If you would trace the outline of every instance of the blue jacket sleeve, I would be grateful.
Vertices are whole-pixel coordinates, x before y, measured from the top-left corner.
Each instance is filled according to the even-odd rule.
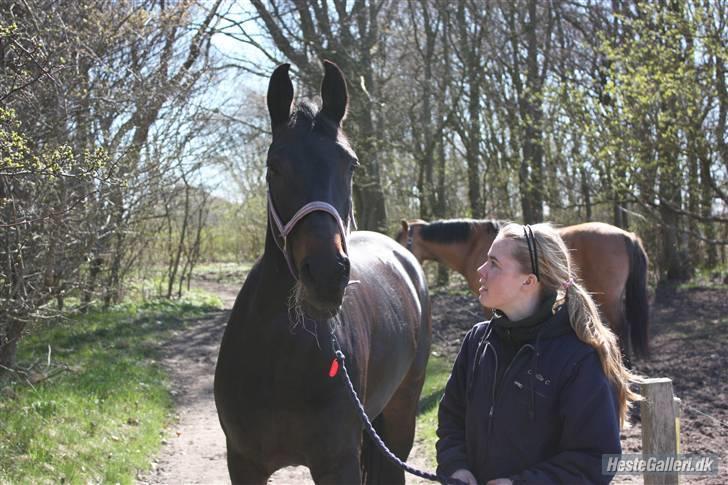
[[[437,460],[438,464],[437,473],[448,477],[454,472],[462,468],[469,469],[465,441],[466,390],[470,360],[469,355],[474,327],[465,336],[451,373],[446,385],[444,394],[439,404],[437,435],[439,439],[436,444]]]
[[[559,397],[560,415],[562,430],[558,452],[550,458],[510,478],[516,484],[535,483],[609,483],[614,474],[602,474],[602,454],[621,454],[620,429],[616,399],[612,386],[603,372],[597,352],[591,352],[574,365],[571,375],[563,387]]]

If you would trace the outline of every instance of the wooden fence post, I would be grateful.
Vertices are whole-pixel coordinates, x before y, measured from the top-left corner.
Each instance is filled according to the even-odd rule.
[[[641,385],[641,394],[645,398],[640,404],[640,409],[642,432],[642,444],[643,456],[676,456],[679,452],[679,400],[673,397],[672,382],[669,378],[651,378],[645,380]],[[673,472],[649,473],[645,471],[644,476],[644,485],[672,485],[678,483],[678,474]]]

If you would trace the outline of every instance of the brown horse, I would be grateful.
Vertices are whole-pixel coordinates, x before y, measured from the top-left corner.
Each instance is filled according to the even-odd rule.
[[[425,275],[413,255],[384,235],[364,231],[347,234],[352,221],[351,182],[357,160],[340,127],[349,101],[343,75],[333,63],[325,62],[325,74],[321,88],[322,104],[320,111],[306,101],[292,111],[293,89],[286,64],[277,68],[270,79],[267,101],[274,134],[267,161],[269,219],[264,253],[251,271],[235,303],[221,343],[213,388],[220,422],[226,436],[228,469],[233,483],[264,484],[275,470],[290,465],[306,465],[316,483],[361,484],[363,471],[367,483],[404,483],[404,472],[387,461],[362,434],[362,421],[334,364],[333,334],[345,356],[349,374],[366,412],[390,450],[405,461],[412,446],[418,402],[424,380],[431,340],[430,305]]]
[[[630,348],[639,356],[648,354],[648,324],[647,257],[640,238],[634,234],[605,223],[591,222],[557,229],[570,251],[577,275],[592,294],[609,326],[619,337],[624,355],[628,361]],[[395,237],[397,241],[410,249],[419,261],[435,260],[462,274],[473,292],[477,294],[479,286],[477,268],[483,264],[489,249],[499,230],[500,223],[492,220],[466,220],[458,219],[428,223],[422,220],[402,221],[402,228]]]

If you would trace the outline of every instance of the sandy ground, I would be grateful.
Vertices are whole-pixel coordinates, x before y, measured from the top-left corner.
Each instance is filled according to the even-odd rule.
[[[683,400],[683,414],[681,422],[682,453],[715,453],[721,457],[720,475],[716,476],[680,476],[681,483],[728,484],[728,384],[725,373],[728,362],[728,301],[724,290],[693,289],[660,291],[652,307],[651,339],[653,352],[650,358],[637,363],[637,371],[649,377],[672,377],[675,394]],[[161,453],[152,462],[152,471],[138,478],[139,484],[228,483],[224,437],[217,418],[212,391],[215,362],[221,337],[239,287],[212,281],[200,281],[199,286],[220,296],[224,301],[226,310],[191,322],[164,345],[164,363],[171,375],[177,411],[176,419],[170,426]],[[476,322],[483,319],[476,299],[472,296],[437,293],[433,295],[433,352],[454,361],[463,334]],[[313,482],[306,467],[290,467],[278,471],[268,482],[274,484],[309,484]],[[631,428],[622,433],[623,452],[641,452],[640,423],[636,420]],[[417,440],[408,462],[419,468],[431,469],[425,458],[427,454]],[[642,483],[641,476],[626,476],[617,478],[616,483]],[[407,484],[432,483],[408,475]]]

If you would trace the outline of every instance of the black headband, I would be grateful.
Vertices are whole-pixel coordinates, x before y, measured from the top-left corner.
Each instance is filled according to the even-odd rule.
[[[530,259],[531,261],[532,271],[536,276],[537,280],[540,281],[538,266],[538,257],[536,240],[530,225],[524,225],[524,235],[528,246]]]

